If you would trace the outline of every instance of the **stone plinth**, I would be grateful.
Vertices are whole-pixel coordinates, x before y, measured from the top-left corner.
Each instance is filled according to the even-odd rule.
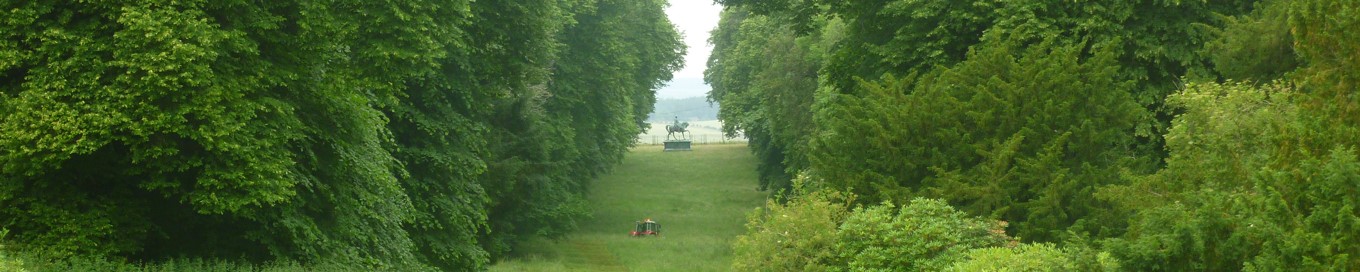
[[[691,151],[691,141],[687,140],[669,140],[664,142],[664,151]]]

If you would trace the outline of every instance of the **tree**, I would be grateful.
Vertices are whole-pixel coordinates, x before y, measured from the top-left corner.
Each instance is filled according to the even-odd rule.
[[[796,23],[786,17],[749,14],[746,9],[737,8],[727,10],[711,41],[715,44],[714,54],[710,58],[705,80],[713,87],[709,100],[721,104],[719,119],[724,120],[724,132],[730,136],[745,134],[760,161],[758,168],[760,172],[762,189],[771,189],[775,192],[791,189],[790,177],[807,167],[806,144],[814,127],[812,117],[813,92],[818,88],[818,72],[826,58],[826,53],[840,38],[843,22],[825,17],[808,18],[815,31],[804,37],[795,35]]]
[[[543,223],[585,214],[581,200],[591,178],[609,169],[631,145],[653,100],[653,91],[678,65],[683,50],[658,1],[507,1],[416,0],[385,2],[343,1],[292,1],[261,3],[242,1],[194,1],[130,3],[5,2],[9,11],[0,24],[0,150],[0,226],[11,230],[18,244],[58,256],[87,255],[147,261],[178,256],[335,263],[381,270],[480,270],[497,254],[505,253],[521,233],[548,235],[571,230]],[[587,69],[613,68],[599,81],[584,80]],[[612,30],[603,44],[583,34],[595,30]],[[603,144],[565,147],[541,141],[592,143],[604,137]],[[539,226],[524,231],[512,227],[523,221]]]
[[[1353,21],[1334,16],[1355,10],[1356,6],[1328,1],[1270,2],[1251,15],[1239,18],[1222,31],[1224,37],[1209,47],[1230,49],[1215,59],[1240,66],[1241,70],[1221,69],[1227,77],[1251,81],[1283,74],[1282,81],[1243,83],[1238,82],[1190,84],[1167,101],[1185,113],[1176,117],[1166,137],[1169,156],[1164,169],[1147,176],[1133,176],[1131,184],[1102,190],[1102,197],[1113,200],[1132,215],[1127,234],[1105,242],[1111,251],[1139,270],[1164,270],[1188,267],[1209,270],[1272,270],[1289,269],[1346,271],[1355,268],[1354,224],[1348,224],[1360,217],[1352,207],[1357,193],[1346,185],[1355,183],[1356,125],[1348,114],[1350,77],[1332,72],[1343,68],[1349,56],[1332,52],[1345,52],[1346,32],[1337,27]],[[1237,54],[1256,50],[1261,47],[1270,52],[1298,52],[1299,70],[1254,64],[1292,58],[1278,54]],[[1273,38],[1287,30],[1293,43],[1282,45],[1237,38],[1245,33]],[[1287,27],[1283,27],[1281,14],[1288,14]]]
[[[880,81],[863,83],[862,93],[850,95],[831,92],[821,94],[827,102],[817,109],[818,134],[813,141],[812,170],[829,181],[832,187],[862,195],[865,201],[898,200],[921,195],[949,200],[965,211],[1013,222],[1020,237],[1052,242],[1056,234],[1098,211],[1099,204],[1088,193],[1109,182],[1134,153],[1129,149],[1134,140],[1130,133],[1145,113],[1128,95],[1133,82],[1116,80],[1117,66],[1110,50],[1084,58],[1079,45],[1064,46],[1047,43],[1021,50],[1015,41],[985,46],[970,54],[966,62],[921,76],[887,77]]]
[[[1296,103],[1299,94],[1285,85],[1271,84],[1258,87],[1240,83],[1222,84],[1191,84],[1168,100],[1186,112],[1176,119],[1167,135],[1170,154],[1166,168],[1152,175],[1134,177],[1131,184],[1102,190],[1101,195],[1118,203],[1118,207],[1132,211],[1128,232],[1123,236],[1106,242],[1108,248],[1132,268],[1142,270],[1163,270],[1187,268],[1222,271],[1295,269],[1344,271],[1358,263],[1350,258],[1360,249],[1353,242],[1358,225],[1348,223],[1360,218],[1353,206],[1357,190],[1345,188],[1359,179],[1354,149],[1339,146],[1323,153],[1310,152],[1305,146],[1320,132],[1306,120],[1314,118]]]
[[[562,7],[571,15],[560,32],[554,32],[555,42],[552,61],[534,62],[547,68],[547,81],[517,90],[496,102],[496,112],[491,118],[491,152],[488,174],[481,178],[491,197],[489,214],[491,229],[482,239],[494,255],[502,255],[510,251],[521,237],[540,236],[557,238],[575,229],[574,220],[589,213],[585,199],[591,180],[612,168],[633,145],[655,100],[653,92],[679,68],[684,50],[679,34],[665,18],[662,1],[584,1]],[[514,59],[515,55],[501,56]]]
[[[1227,17],[1225,25],[1220,29],[1214,29],[1216,38],[1206,43],[1203,48],[1212,61],[1213,67],[1223,78],[1235,81],[1248,81],[1264,84],[1284,77],[1286,73],[1297,70],[1301,61],[1293,46],[1294,40],[1289,30],[1288,13],[1288,4],[1284,1],[1267,1],[1259,3],[1252,13],[1237,16]]]
[[[1125,91],[1154,118],[1141,118],[1133,129],[1137,161],[1129,165],[1139,172],[1155,170],[1162,153],[1160,134],[1172,116],[1163,110],[1163,98],[1178,85],[1182,76],[1197,78],[1208,76],[1208,58],[1201,44],[1216,37],[1210,29],[1223,23],[1223,18],[1248,12],[1255,1],[1195,2],[1151,0],[1073,5],[1062,1],[851,1],[733,0],[721,2],[730,7],[724,23],[714,33],[715,50],[706,79],[714,88],[711,99],[722,101],[727,123],[738,123],[731,130],[745,132],[762,161],[762,185],[786,184],[790,176],[807,166],[808,149],[799,147],[807,140],[762,134],[800,134],[802,126],[775,125],[776,116],[785,112],[809,112],[807,105],[826,103],[819,98],[810,98],[804,87],[781,86],[780,96],[744,90],[761,88],[753,83],[764,62],[742,61],[740,56],[751,54],[749,49],[742,50],[740,44],[776,44],[785,37],[835,37],[808,56],[817,72],[818,86],[841,94],[857,94],[863,87],[861,81],[872,81],[890,75],[921,75],[968,60],[968,52],[990,44],[1009,42],[1026,46],[1051,43],[1063,46],[1079,46],[1084,55],[1108,49],[1120,70],[1112,75],[1135,83]],[[782,32],[738,29],[749,18],[759,18],[786,29]],[[812,103],[755,103],[768,96],[780,101],[795,96]],[[758,35],[735,35],[740,31],[770,33]],[[1170,14],[1166,16],[1137,16],[1141,14]],[[770,53],[773,57],[791,50]]]

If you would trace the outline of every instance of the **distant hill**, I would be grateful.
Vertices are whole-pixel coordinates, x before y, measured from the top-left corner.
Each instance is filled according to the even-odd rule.
[[[669,123],[678,117],[681,121],[698,121],[717,120],[718,106],[716,103],[710,104],[705,97],[689,97],[691,98],[671,99],[658,99],[655,105],[654,111],[648,118],[649,122],[660,123]]]
[[[677,77],[666,83],[666,85],[656,91],[657,99],[679,99],[691,97],[699,97],[704,96],[712,89],[704,82],[702,78],[684,77]]]

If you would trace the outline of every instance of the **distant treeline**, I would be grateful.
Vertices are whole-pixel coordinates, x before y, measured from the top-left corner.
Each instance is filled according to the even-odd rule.
[[[701,120],[717,120],[717,115],[719,107],[717,103],[711,103],[704,97],[690,97],[692,98],[670,99],[658,99],[655,105],[655,109],[649,116],[648,121],[656,123],[668,123],[678,118],[682,121]]]
[[[338,265],[372,271],[480,270],[530,236],[557,237],[575,228],[575,220],[590,213],[584,199],[593,179],[618,163],[646,124],[657,90],[679,68],[685,45],[664,13],[665,0],[391,1],[7,1],[0,22],[0,226],[6,248],[52,258],[85,257],[142,262],[175,258]]]
[[[1360,66],[1360,0],[1113,1],[799,0],[718,0],[727,7],[710,40],[715,46],[705,75],[725,130],[745,133],[759,162],[761,185],[776,196],[736,245],[736,271],[1360,271]]]

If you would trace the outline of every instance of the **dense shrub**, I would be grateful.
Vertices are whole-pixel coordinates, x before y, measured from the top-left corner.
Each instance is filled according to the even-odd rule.
[[[8,230],[0,227],[0,271],[25,272],[24,263],[11,253],[6,247],[6,238],[8,234]]]
[[[1106,242],[1109,250],[1126,261],[1129,267],[1140,270],[1177,270],[1186,268],[1219,271],[1253,270],[1264,271],[1301,269],[1315,271],[1347,271],[1359,266],[1360,261],[1350,256],[1360,256],[1360,212],[1355,208],[1360,206],[1360,163],[1353,147],[1338,144],[1329,150],[1310,150],[1311,146],[1323,143],[1342,125],[1317,126],[1296,102],[1304,98],[1286,85],[1272,84],[1257,87],[1249,84],[1231,83],[1227,84],[1191,84],[1168,100],[1186,112],[1177,118],[1166,138],[1170,153],[1166,168],[1152,175],[1132,177],[1132,185],[1109,187],[1101,194],[1132,213],[1128,234]]]
[[[733,269],[737,271],[828,271],[840,266],[835,261],[837,257],[834,250],[839,240],[837,229],[849,214],[844,198],[837,194],[821,192],[816,192],[796,197],[782,205],[773,201],[768,202],[765,207],[750,214],[747,226],[747,234],[739,236],[733,245]]]
[[[849,210],[848,206],[854,198],[828,191],[813,191],[793,198],[782,204],[772,201],[768,202],[765,208],[752,213],[747,225],[748,233],[739,237],[734,244],[734,270],[745,271],[923,271],[942,270],[963,259],[970,249],[1010,245],[1016,242],[1005,234],[1003,222],[991,221],[967,215],[938,200],[917,199],[900,208],[890,203]]]
[[[966,61],[919,76],[891,77],[864,83],[856,94],[823,93],[817,109],[818,132],[812,141],[811,169],[825,176],[833,188],[857,193],[868,199],[901,201],[918,196],[943,199],[968,212],[1011,222],[1017,236],[1040,241],[1056,241],[1056,233],[1102,212],[1090,194],[1095,188],[1116,181],[1118,168],[1139,159],[1129,147],[1137,140],[1131,133],[1148,113],[1130,98],[1131,81],[1119,80],[1114,54],[1106,50],[1087,57],[1083,45],[1067,46],[1049,42],[1026,47],[1011,39],[974,48]]]
[[[836,255],[843,271],[938,271],[949,267],[955,262],[963,260],[968,251],[972,249],[1007,245],[1014,242],[1004,231],[1005,223],[971,216],[955,209],[943,201],[918,198],[899,208],[890,203],[855,209],[841,226],[837,233]]]
[[[1082,253],[1061,249],[1053,244],[1040,243],[1038,244],[1023,244],[1013,247],[994,247],[971,250],[968,254],[965,261],[957,262],[946,271],[994,271],[998,272],[1015,271],[1105,271],[1109,272],[1120,271],[1118,262],[1107,253],[1099,253],[1094,256],[1088,256],[1095,260],[1086,266],[1082,265],[1080,258]]]

